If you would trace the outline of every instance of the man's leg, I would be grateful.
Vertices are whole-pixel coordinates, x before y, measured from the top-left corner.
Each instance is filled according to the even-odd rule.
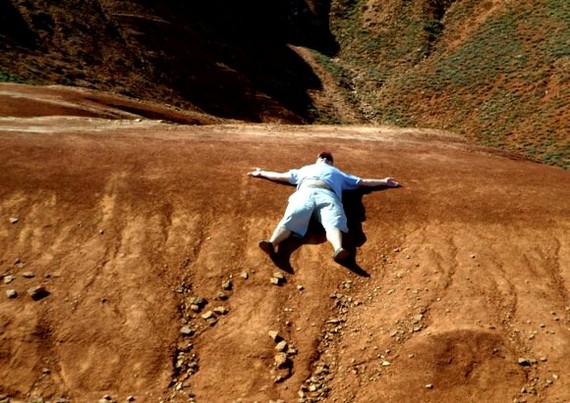
[[[266,253],[269,255],[274,255],[276,252],[276,248],[278,245],[280,243],[291,235],[291,231],[287,230],[282,224],[278,224],[273,233],[269,241],[265,240],[261,240],[259,243],[259,247]]]
[[[275,229],[269,241],[274,246],[272,247],[277,247],[277,245],[286,239],[291,235],[291,231],[287,230],[284,226],[280,225],[278,225]]]
[[[326,230],[326,237],[329,243],[333,246],[333,250],[335,251],[342,247],[342,233],[339,229],[335,228],[330,228]]]
[[[330,192],[324,191],[319,193],[319,197],[317,207],[317,217],[325,229],[328,242],[332,245],[334,251],[333,254],[333,259],[339,264],[349,257],[349,252],[342,247],[342,231],[348,231],[347,220],[342,203]]]
[[[333,253],[333,258],[337,263],[341,263],[345,261],[349,256],[349,252],[342,247],[342,233],[340,229],[334,228],[329,228],[326,232],[326,236],[328,241],[333,247],[334,252]]]

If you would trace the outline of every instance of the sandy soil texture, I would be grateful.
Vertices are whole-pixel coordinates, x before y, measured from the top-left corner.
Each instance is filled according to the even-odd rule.
[[[5,113],[0,122],[0,392],[18,402],[37,397],[92,403],[106,395],[118,401],[156,402],[161,401],[236,402],[300,401],[313,402],[570,401],[570,297],[570,173],[475,146],[443,132],[352,126],[343,127],[228,124],[190,125],[167,123],[138,114],[110,118],[102,113],[78,116],[79,100],[64,100],[76,105],[55,113],[33,113],[38,102],[19,104],[27,113]],[[254,166],[280,171],[310,163],[323,148],[333,151],[338,168],[365,177],[392,176],[403,183],[403,188],[349,193],[344,198],[351,230],[345,241],[355,258],[345,266],[334,263],[321,228],[314,226],[306,239],[287,242],[275,262],[258,250],[257,241],[270,235],[294,188],[245,175]],[[38,285],[46,290],[33,298],[27,292]],[[272,280],[277,272],[284,276],[277,286]]]

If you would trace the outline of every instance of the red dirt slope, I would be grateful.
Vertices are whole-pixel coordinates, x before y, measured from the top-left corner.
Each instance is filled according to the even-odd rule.
[[[62,396],[76,402],[96,401],[106,394],[120,402],[133,395],[137,402],[186,401],[193,395],[198,402],[311,401],[363,402],[378,401],[495,401],[562,402],[570,400],[570,300],[570,173],[478,148],[441,132],[371,127],[236,125],[191,126],[160,123],[156,121],[53,116],[0,118],[0,339],[0,392],[20,402],[36,395],[55,401]],[[353,234],[346,240],[356,251],[355,263],[346,267],[335,264],[319,229],[314,230],[304,244],[286,244],[291,257],[274,264],[256,246],[258,239],[269,236],[293,188],[245,176],[254,166],[283,170],[310,162],[323,147],[332,150],[338,167],[366,177],[394,176],[405,185],[401,188],[345,196]],[[288,344],[290,369],[275,369],[276,343],[267,333],[275,330]],[[50,293],[35,301],[25,291],[40,284]],[[216,321],[212,326],[201,315],[218,307]],[[278,287],[269,280],[278,271],[287,280]],[[198,313],[193,297],[203,297],[207,303]],[[18,292],[15,298],[7,298],[8,289]]]

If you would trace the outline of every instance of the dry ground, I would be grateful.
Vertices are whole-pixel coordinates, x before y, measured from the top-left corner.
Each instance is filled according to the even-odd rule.
[[[164,123],[135,114],[112,119],[102,113],[83,116],[68,109],[67,116],[34,116],[39,104],[21,102],[21,112],[12,111],[0,119],[0,298],[0,392],[19,402],[38,396],[54,401],[63,396],[74,402],[94,402],[106,394],[122,402],[132,395],[137,402],[186,401],[193,395],[198,402],[267,402],[272,399],[341,402],[483,402],[570,402],[570,297],[570,173],[471,145],[445,133],[380,127],[345,127],[226,124],[197,126]],[[405,185],[401,188],[346,195],[345,206],[352,222],[347,246],[355,251],[354,262],[345,266],[336,265],[318,227],[304,241],[290,242],[279,260],[273,263],[257,248],[257,240],[268,236],[280,217],[292,188],[245,175],[254,166],[281,171],[311,162],[324,147],[334,152],[339,168],[366,177],[393,176]],[[275,342],[267,334],[274,329],[290,345],[290,369],[274,368]],[[27,289],[42,284],[50,294],[36,301],[25,294]],[[227,308],[211,326],[200,315],[217,307]],[[3,87],[1,105],[14,104],[16,87]],[[189,308],[196,295],[208,301],[199,314]],[[280,287],[269,282],[275,271],[283,274],[286,280]],[[193,329],[193,336],[180,333],[183,326]],[[11,288],[19,294],[15,299],[5,295]],[[85,108],[75,99],[74,111]]]

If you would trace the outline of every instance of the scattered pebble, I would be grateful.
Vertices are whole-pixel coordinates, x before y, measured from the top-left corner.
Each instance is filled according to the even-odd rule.
[[[280,335],[279,337],[278,331],[272,330],[268,332],[268,335],[276,342],[278,342],[282,340],[283,339]]]
[[[180,333],[185,336],[191,336],[194,334],[194,330],[190,327],[188,326],[184,326],[180,329]]]
[[[27,290],[27,294],[34,300],[37,301],[42,299],[48,296],[50,294],[44,286],[37,286],[31,288]]]
[[[284,339],[276,344],[275,349],[280,352],[284,352],[287,351],[288,347],[288,345],[286,341]]]
[[[215,313],[224,315],[228,313],[229,311],[230,310],[226,307],[222,306],[219,306],[213,309]]]
[[[16,277],[13,275],[5,275],[3,279],[4,284],[8,284],[15,280]]]

